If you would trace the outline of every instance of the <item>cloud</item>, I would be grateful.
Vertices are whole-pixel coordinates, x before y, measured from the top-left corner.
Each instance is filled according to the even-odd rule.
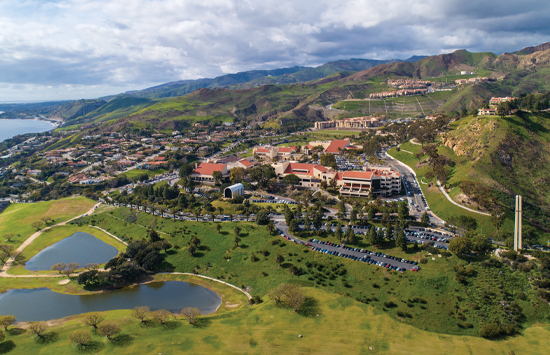
[[[8,95],[4,88],[14,85],[27,88],[34,87],[33,92],[56,93],[72,93],[89,97],[102,90],[112,93],[119,89],[131,87],[137,88],[164,82],[215,76],[231,72],[299,65],[314,65],[337,59],[356,57],[379,59],[406,58],[415,54],[422,55],[443,53],[459,48],[477,51],[509,52],[548,41],[550,34],[550,2],[536,0],[525,2],[434,0],[394,0],[386,2],[366,0],[136,0],[24,0],[18,1],[0,0],[0,84],[0,95]],[[62,88],[58,91],[45,90],[49,87]]]

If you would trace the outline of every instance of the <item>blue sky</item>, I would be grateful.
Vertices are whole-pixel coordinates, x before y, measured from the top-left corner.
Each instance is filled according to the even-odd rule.
[[[473,51],[492,51],[499,54],[550,41],[550,1],[543,1],[393,0],[383,1],[360,0],[260,0],[58,0],[0,0],[0,101],[76,99],[97,97],[146,87],[170,81],[211,77],[240,71],[286,67],[297,65],[314,66],[336,59],[361,58],[385,59],[445,53],[458,49]]]

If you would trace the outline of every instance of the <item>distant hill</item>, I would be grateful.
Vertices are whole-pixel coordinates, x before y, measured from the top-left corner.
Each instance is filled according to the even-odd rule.
[[[547,42],[536,46],[530,47],[526,47],[519,51],[513,52],[513,54],[520,55],[524,55],[531,54],[538,51],[545,51],[549,49],[550,49],[550,42]]]

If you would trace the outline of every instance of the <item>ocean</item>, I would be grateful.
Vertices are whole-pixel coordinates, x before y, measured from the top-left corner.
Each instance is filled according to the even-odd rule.
[[[37,133],[51,130],[51,129],[55,128],[55,125],[47,121],[35,120],[11,119],[0,119],[0,142],[13,137],[18,134],[31,133]]]

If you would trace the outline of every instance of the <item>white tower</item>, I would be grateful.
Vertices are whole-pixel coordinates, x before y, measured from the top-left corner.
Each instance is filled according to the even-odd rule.
[[[522,196],[516,194],[515,216],[514,240],[514,250],[517,251],[521,249],[522,249]]]

